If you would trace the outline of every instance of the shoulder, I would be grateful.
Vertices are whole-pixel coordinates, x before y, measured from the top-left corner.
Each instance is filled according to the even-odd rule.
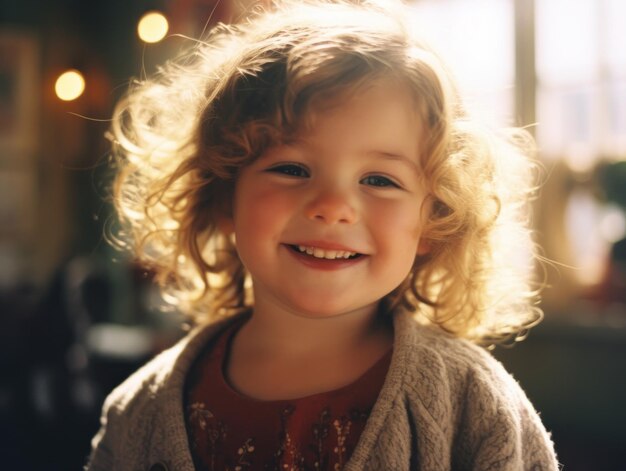
[[[104,409],[110,412],[117,412],[121,414],[130,408],[157,394],[159,390],[167,386],[172,379],[177,361],[186,351],[191,334],[188,334],[173,346],[161,352],[136,371],[109,393],[104,403]]]
[[[405,315],[396,321],[396,325],[405,331],[398,336],[406,338],[399,348],[404,351],[404,381],[403,390],[406,401],[416,412],[416,419],[427,417],[435,423],[443,435],[456,437],[450,444],[454,458],[461,469],[470,462],[481,463],[476,469],[488,469],[499,460],[509,461],[522,469],[535,469],[527,464],[538,465],[537,469],[556,469],[556,461],[551,440],[537,413],[519,384],[487,350],[466,340],[455,337],[437,328],[421,325],[410,316]]]
[[[463,416],[473,415],[496,418],[510,423],[511,427],[516,427],[522,412],[534,410],[521,387],[504,366],[485,349],[464,339],[453,336],[436,327],[422,325],[416,321],[410,313],[401,313],[400,317],[395,321],[398,359],[397,364],[402,373],[402,388],[408,401],[419,403],[436,422],[449,421],[460,422]]]
[[[194,329],[172,347],[162,352],[134,373],[108,395],[104,403],[101,416],[101,428],[92,441],[92,452],[88,469],[94,470],[115,468],[116,460],[123,459],[130,462],[143,454],[145,445],[153,440],[152,435],[162,430],[185,430],[182,415],[182,398],[186,376],[194,361],[203,349],[228,326],[238,318],[233,317]]]
[[[166,390],[182,388],[188,371],[193,362],[203,349],[229,325],[237,318],[228,318],[209,324],[196,327],[171,347],[161,352],[136,371],[110,393],[105,402],[105,408],[124,409],[131,406],[133,402],[141,402],[142,398],[151,398]]]
[[[399,313],[399,317],[395,324],[396,328],[402,331],[396,335],[398,349],[403,350],[408,371],[421,371],[435,376],[444,375],[450,385],[463,386],[470,382],[484,383],[486,387],[493,384],[499,391],[504,383],[514,389],[519,388],[501,363],[497,360],[484,348],[466,340],[447,333],[439,328],[418,323],[410,313]]]

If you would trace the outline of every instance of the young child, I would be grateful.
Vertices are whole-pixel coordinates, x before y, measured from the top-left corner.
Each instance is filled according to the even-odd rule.
[[[550,437],[520,387],[480,345],[519,340],[541,317],[529,276],[535,256],[525,221],[533,167],[525,156],[529,141],[521,131],[500,135],[483,129],[470,120],[446,68],[405,22],[404,6],[390,2],[283,1],[237,26],[217,28],[189,54],[166,66],[155,79],[137,85],[119,106],[111,133],[120,163],[114,194],[117,208],[126,225],[125,240],[143,262],[155,268],[167,299],[196,324],[184,339],[139,370],[108,397],[87,470],[554,470],[558,467]]]

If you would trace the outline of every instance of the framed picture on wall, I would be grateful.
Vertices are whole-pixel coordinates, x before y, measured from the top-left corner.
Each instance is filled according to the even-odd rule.
[[[18,30],[4,29],[0,31],[0,169],[7,166],[21,166],[24,156],[31,156],[36,149],[37,114],[38,96],[37,92],[38,70],[38,44],[35,34]]]

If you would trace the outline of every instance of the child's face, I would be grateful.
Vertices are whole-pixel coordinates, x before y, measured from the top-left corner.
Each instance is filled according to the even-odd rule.
[[[239,255],[253,279],[256,306],[286,309],[295,314],[310,317],[325,317],[375,309],[379,300],[399,285],[409,273],[416,255],[425,251],[420,238],[426,211],[422,208],[426,193],[417,161],[423,136],[421,121],[414,113],[410,94],[398,86],[379,84],[329,109],[318,111],[313,127],[292,144],[270,148],[251,164],[241,170],[236,186],[233,210],[233,221]]]

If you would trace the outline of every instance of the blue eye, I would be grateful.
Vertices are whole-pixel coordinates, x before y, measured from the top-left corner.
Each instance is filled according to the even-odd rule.
[[[363,178],[360,183],[371,186],[378,187],[391,187],[400,188],[398,184],[386,177],[379,175],[373,175]]]
[[[272,167],[266,170],[268,172],[282,174],[288,176],[301,178],[305,178],[309,176],[308,170],[302,166],[297,164],[281,164]]]

